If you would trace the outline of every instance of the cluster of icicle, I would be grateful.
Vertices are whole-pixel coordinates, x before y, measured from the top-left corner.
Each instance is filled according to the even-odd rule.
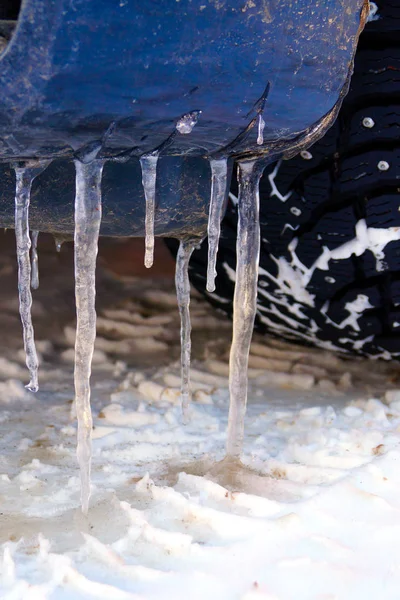
[[[90,486],[92,417],[90,403],[90,387],[91,365],[96,334],[95,287],[96,262],[102,211],[101,183],[104,160],[96,158],[100,146],[75,159],[76,179],[74,253],[75,267],[75,288],[77,321],[75,351],[75,402],[78,425],[77,454],[81,479],[81,510],[86,514],[89,506]],[[247,393],[247,368],[249,351],[256,310],[258,261],[260,241],[258,184],[262,173],[261,163],[256,160],[238,163],[239,186],[236,283],[234,298],[233,335],[230,357],[230,402],[227,447],[228,457],[239,457],[242,449]],[[29,228],[29,207],[32,182],[48,165],[49,161],[31,161],[14,165],[16,177],[15,226],[18,268],[19,303],[27,365],[30,375],[30,382],[26,387],[33,392],[38,391],[38,360],[35,347],[31,313],[32,297],[30,288],[36,289],[39,284],[37,245],[38,232],[33,230],[31,243]],[[181,240],[177,257],[175,282],[181,322],[181,389],[183,417],[187,422],[190,400],[190,374],[191,328],[189,309],[190,299],[190,288],[188,272],[190,257],[199,240]],[[216,262],[220,232],[220,225],[228,189],[227,162],[225,158],[210,159],[211,175],[211,195],[208,226],[208,258],[207,291],[215,291]],[[153,264],[156,181],[158,154],[154,152],[140,158],[146,207],[145,232],[145,263],[148,268]],[[185,121],[185,133],[189,132],[189,127]]]

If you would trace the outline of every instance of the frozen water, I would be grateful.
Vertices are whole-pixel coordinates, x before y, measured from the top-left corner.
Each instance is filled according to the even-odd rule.
[[[39,231],[32,231],[32,238],[31,261],[31,289],[38,289],[39,285],[39,272],[38,259],[37,246]]]
[[[222,218],[225,199],[226,195],[227,179],[227,159],[212,159],[210,162],[212,181],[211,186],[211,197],[208,224],[208,258],[207,281],[207,291],[211,292],[215,292],[216,263],[220,233],[220,225]]]
[[[248,360],[256,310],[258,267],[260,247],[259,214],[259,180],[262,172],[258,166],[257,161],[239,162],[238,167],[239,192],[238,199],[238,216],[236,282],[235,287],[233,313],[233,332],[229,368],[229,379],[230,401],[227,442],[227,456],[237,457],[241,454],[244,432],[244,419],[246,410],[248,381],[247,376]]]
[[[54,239],[56,250],[58,253],[61,252],[62,244],[63,244],[63,240],[59,238],[55,237]]]
[[[190,370],[191,348],[191,326],[189,306],[190,306],[190,285],[188,273],[189,261],[197,242],[189,241],[181,241],[179,247],[177,257],[175,281],[178,305],[181,323],[181,393],[182,409],[184,422],[187,422],[188,416],[188,410],[190,399]]]
[[[78,422],[77,459],[80,467],[81,483],[81,503],[83,513],[87,514],[90,495],[91,447],[92,419],[90,401],[90,380],[92,359],[96,334],[96,315],[95,306],[96,284],[96,261],[98,249],[98,241],[102,210],[101,197],[101,181],[104,161],[94,160],[90,163],[86,164],[76,160],[75,234],[74,239],[75,267],[75,288],[77,319],[75,347],[75,403]]]
[[[258,117],[258,131],[257,144],[259,145],[263,145],[264,140],[263,136],[263,132],[265,127],[265,122],[261,113],[260,113]]]
[[[154,250],[154,229],[155,207],[156,177],[158,154],[156,153],[155,153],[140,157],[140,162],[142,173],[142,181],[145,197],[146,206],[145,225],[145,256],[144,263],[146,268],[150,268],[153,264]]]
[[[32,301],[32,297],[30,289],[31,279],[31,268],[29,254],[31,243],[29,233],[29,208],[31,187],[33,179],[31,172],[24,168],[16,168],[15,227],[18,267],[18,280],[20,313],[23,329],[24,345],[26,356],[26,363],[30,373],[30,381],[26,388],[35,393],[38,389],[38,360],[35,346],[31,312]]]
[[[19,308],[23,329],[24,346],[26,357],[26,362],[30,375],[30,381],[26,388],[33,392],[37,392],[39,388],[38,383],[38,359],[34,339],[34,332],[31,313],[32,300],[31,289],[31,266],[29,253],[31,246],[29,231],[29,209],[31,188],[34,178],[48,166],[49,162],[38,163],[21,166],[15,166],[16,182],[15,209],[15,229],[18,269]]]
[[[176,129],[179,133],[184,134],[190,134],[196,124],[197,124],[201,111],[197,110],[186,114],[179,119],[176,125]]]

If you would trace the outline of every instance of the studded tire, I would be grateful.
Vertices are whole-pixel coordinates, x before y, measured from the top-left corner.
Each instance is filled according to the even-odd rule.
[[[259,331],[339,351],[389,359],[400,356],[400,0],[384,1],[361,36],[350,90],[336,122],[321,141],[291,160],[273,164],[265,171],[260,188],[261,248],[256,327]],[[212,294],[206,293],[207,240],[194,252],[190,269],[191,281],[214,305],[231,314],[235,279],[237,211],[236,206],[237,187],[233,180],[228,208],[223,222],[218,256],[216,292]]]

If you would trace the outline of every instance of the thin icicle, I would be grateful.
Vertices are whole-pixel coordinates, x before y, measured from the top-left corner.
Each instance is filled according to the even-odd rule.
[[[261,113],[260,113],[258,117],[258,131],[257,144],[259,145],[263,145],[264,140],[263,133],[265,126],[265,122]]]
[[[34,178],[48,166],[49,160],[44,162],[14,167],[16,176],[15,217],[15,229],[17,253],[18,270],[19,307],[23,330],[24,346],[26,357],[26,362],[30,375],[30,381],[26,388],[33,392],[37,392],[39,388],[38,381],[38,359],[34,339],[31,311],[32,301],[31,288],[31,271],[30,254],[31,242],[29,232],[29,209],[31,188]]]
[[[190,285],[188,273],[188,269],[190,258],[197,242],[189,241],[181,241],[179,247],[176,262],[176,268],[175,279],[177,298],[181,324],[181,396],[183,417],[183,421],[186,423],[188,419],[188,410],[191,396],[190,387],[190,371],[191,349],[191,326],[189,306],[190,306]]]
[[[39,231],[34,230],[36,231],[32,231],[32,238],[31,261],[31,288],[36,290],[39,286],[39,270],[38,259],[37,246]]]
[[[156,178],[158,154],[154,153],[140,157],[140,162],[142,173],[142,181],[145,197],[146,204],[145,227],[145,256],[144,263],[146,268],[152,267],[154,255],[154,230],[155,208]]]
[[[260,247],[259,212],[259,181],[262,171],[255,160],[250,162],[239,162],[238,175],[239,184],[238,207],[238,218],[236,279],[233,312],[233,332],[229,368],[229,378],[230,400],[227,443],[227,455],[231,457],[239,457],[242,449],[244,432],[244,421],[247,399],[247,377],[248,359],[256,312],[258,268]]]
[[[81,502],[83,514],[87,514],[90,495],[91,447],[92,419],[90,401],[90,385],[91,365],[96,334],[95,287],[96,261],[98,249],[98,241],[102,210],[101,199],[101,180],[104,162],[100,160],[94,160],[88,164],[75,160],[76,174],[75,219],[74,253],[75,257],[75,288],[77,319],[75,350],[75,402],[78,425],[77,457],[80,468],[81,484]]]
[[[216,263],[220,233],[220,226],[226,194],[227,180],[227,159],[210,159],[211,175],[211,197],[208,224],[208,257],[207,280],[207,291],[211,292],[215,292]]]

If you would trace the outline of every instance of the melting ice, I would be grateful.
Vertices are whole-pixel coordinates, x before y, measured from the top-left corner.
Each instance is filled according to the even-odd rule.
[[[208,224],[208,257],[207,280],[207,291],[211,292],[215,292],[216,263],[220,233],[220,224],[222,219],[227,185],[227,159],[211,159],[210,163],[212,180],[211,185],[211,195]]]
[[[19,308],[23,329],[24,346],[26,357],[26,362],[30,375],[30,381],[26,388],[33,392],[37,392],[39,388],[38,381],[38,359],[34,339],[34,332],[31,313],[32,300],[31,289],[31,271],[30,254],[31,242],[29,232],[29,210],[31,189],[34,178],[42,172],[48,165],[49,161],[29,163],[23,166],[15,166],[16,182],[15,209],[15,229],[18,269]]]
[[[75,347],[75,403],[78,425],[77,454],[81,478],[81,497],[82,511],[87,514],[90,495],[92,417],[90,403],[90,387],[91,365],[96,334],[95,287],[96,262],[102,210],[101,193],[101,182],[104,160],[93,159],[90,163],[76,160],[75,234],[74,239],[75,267],[75,288],[77,319]],[[258,262],[260,245],[258,184],[262,171],[258,161],[240,161],[239,167],[238,223],[236,284],[234,298],[233,336],[230,357],[230,402],[227,447],[227,456],[236,458],[241,454],[247,396],[247,375],[248,357],[256,310]],[[37,375],[38,364],[34,341],[30,310],[32,301],[30,288],[38,285],[37,232],[33,232],[32,266],[29,257],[30,246],[28,211],[31,185],[35,176],[45,167],[35,168],[15,167],[17,183],[16,190],[16,232],[19,273],[20,309],[24,330],[24,342],[31,381],[28,387],[33,391],[38,390]],[[181,323],[181,393],[184,420],[187,420],[190,397],[190,360],[191,346],[189,262],[197,240],[185,240],[180,242],[177,258],[175,282]],[[227,185],[227,159],[211,160],[212,188],[208,229],[209,237],[209,257],[207,286],[209,290],[215,289],[215,268],[221,221]],[[153,260],[155,188],[158,154],[141,157],[142,178],[146,199],[146,266],[151,266]]]
[[[263,134],[265,126],[265,122],[262,116],[262,114],[259,114],[258,119],[258,131],[257,144],[259,145],[263,145],[264,139]]]
[[[195,247],[196,242],[190,241],[181,241],[179,247],[177,256],[175,280],[178,305],[181,322],[181,395],[183,419],[186,423],[188,419],[188,410],[190,399],[190,370],[191,348],[191,326],[189,306],[190,306],[190,285],[188,273],[189,261]]]
[[[75,257],[75,290],[77,319],[75,349],[75,402],[78,425],[77,458],[80,467],[81,483],[81,499],[82,511],[86,514],[88,510],[90,491],[91,448],[92,418],[90,403],[90,385],[91,365],[96,334],[95,288],[96,261],[98,249],[98,240],[102,214],[101,191],[101,180],[104,163],[102,160],[94,160],[88,164],[75,160],[76,174],[75,219],[74,253]]]
[[[201,111],[197,110],[186,114],[179,119],[176,125],[176,129],[179,133],[184,134],[190,134],[196,124],[197,124]]]
[[[38,259],[37,246],[39,231],[32,231],[32,238],[31,261],[31,289],[38,289],[39,285],[39,272]]]
[[[158,152],[140,157],[140,162],[142,173],[142,181],[145,197],[146,206],[145,219],[145,256],[144,263],[147,269],[153,265],[154,251],[154,230],[155,208],[156,178],[158,157]]]
[[[238,214],[236,280],[234,296],[233,317],[233,332],[229,365],[229,380],[230,400],[227,442],[227,456],[236,457],[241,455],[244,431],[244,422],[247,400],[247,373],[249,352],[256,312],[258,268],[260,247],[259,212],[259,182],[262,172],[256,160],[248,162],[239,162],[238,169],[239,192],[238,199]]]

